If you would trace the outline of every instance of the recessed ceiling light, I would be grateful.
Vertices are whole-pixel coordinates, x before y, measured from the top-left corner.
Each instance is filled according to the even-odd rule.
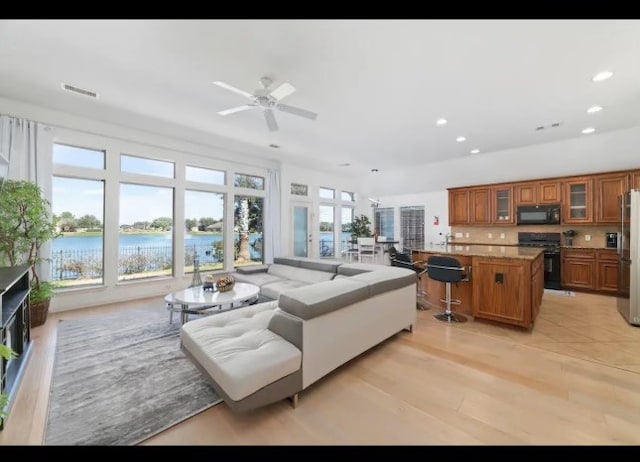
[[[448,121],[447,120],[443,118],[439,118],[436,122],[436,124],[440,126],[443,125],[447,124]]]
[[[584,134],[590,134],[594,132],[595,132],[595,128],[591,127],[589,127],[582,130],[583,135]]]
[[[609,71],[602,71],[598,73],[591,79],[595,82],[603,81],[608,79],[612,77],[613,76],[613,72]]]
[[[596,113],[602,110],[603,109],[601,106],[595,105],[591,107],[590,106],[587,110],[587,113]]]
[[[475,154],[480,153],[480,150],[478,149],[474,149],[470,151],[472,152],[470,153]]]
[[[462,142],[466,141],[466,138],[464,136],[460,136],[456,138],[457,143],[458,142]]]
[[[279,148],[280,146],[276,144],[269,144],[268,146],[275,149]]]

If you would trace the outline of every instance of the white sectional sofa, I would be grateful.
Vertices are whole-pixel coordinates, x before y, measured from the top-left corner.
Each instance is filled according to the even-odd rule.
[[[243,412],[290,397],[296,402],[298,393],[336,368],[386,339],[403,330],[411,331],[416,319],[416,273],[410,269],[361,264],[344,264],[319,260],[290,258],[277,260],[273,265],[288,266],[270,271],[271,267],[253,274],[250,282],[259,281],[261,289],[273,284],[281,284],[278,299],[191,321],[181,327],[182,349],[207,376],[217,391],[234,411]],[[311,275],[302,269],[332,274],[329,280],[326,275]],[[296,287],[285,281],[297,281],[305,283]],[[335,273],[327,267],[335,264]],[[306,282],[317,277],[317,283]]]

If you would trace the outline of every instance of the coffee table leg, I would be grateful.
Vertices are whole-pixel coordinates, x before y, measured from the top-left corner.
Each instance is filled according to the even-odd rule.
[[[187,322],[188,322],[188,312],[187,314],[188,305],[182,304],[181,307],[181,323],[184,324]]]

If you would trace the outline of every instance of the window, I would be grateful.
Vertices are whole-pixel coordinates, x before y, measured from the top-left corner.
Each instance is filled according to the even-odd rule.
[[[408,206],[400,208],[401,232],[402,243],[403,249],[424,249],[424,227],[425,223],[424,219],[425,215],[423,206]]]
[[[301,184],[291,183],[291,195],[307,196],[308,194],[308,186],[306,185]]]
[[[225,185],[225,172],[221,171],[197,167],[190,166],[186,166],[186,170],[185,173],[187,181],[199,182],[204,183],[219,185]]]
[[[334,199],[335,197],[335,193],[334,189],[332,189],[320,187],[319,190],[319,197],[323,199]]]
[[[320,257],[332,257],[334,254],[334,224],[335,220],[334,215],[334,206],[330,205],[319,205],[319,223],[320,239],[319,243],[320,247]]]
[[[120,212],[119,259],[118,280],[125,280],[172,275],[173,265],[173,188],[130,184],[121,183],[120,188]]]
[[[54,144],[53,149],[53,164],[66,165],[77,167],[96,169],[105,169],[105,155],[104,151],[100,151],[77,147],[59,144]]]
[[[354,208],[350,207],[342,207],[341,212],[341,222],[342,230],[340,238],[341,242],[341,251],[344,252],[350,247],[349,242],[351,239],[351,223],[353,222],[354,214]]]
[[[344,201],[354,202],[355,200],[355,195],[353,192],[341,191],[341,200]]]
[[[222,269],[224,260],[224,194],[218,193],[186,190],[185,195],[185,237],[184,241],[185,249],[185,272],[189,273],[194,271],[194,257],[197,251],[199,262],[199,268],[204,271]]]
[[[261,177],[242,174],[238,174],[236,173],[234,177],[234,186],[239,187],[251,189],[264,190],[264,178]]]
[[[375,208],[374,226],[375,230],[378,236],[385,236],[387,239],[394,240],[394,208]]]
[[[240,195],[236,195],[234,199],[234,252],[235,250],[234,266],[243,266],[259,264],[263,264],[263,221],[264,199],[260,197]]]
[[[69,178],[54,176],[52,183],[52,210],[55,224],[62,235],[56,238],[52,242],[51,265],[52,271],[51,278],[62,287],[103,283],[103,249],[104,181]]]
[[[174,178],[174,163],[170,162],[149,159],[122,154],[121,157],[121,170],[122,172],[170,178]]]

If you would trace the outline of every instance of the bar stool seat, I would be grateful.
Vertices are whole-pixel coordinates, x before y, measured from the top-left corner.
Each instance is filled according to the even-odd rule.
[[[453,257],[439,256],[432,256],[428,258],[426,267],[429,278],[446,284],[446,294],[445,299],[440,299],[440,301],[446,303],[446,311],[439,313],[433,315],[436,319],[450,323],[453,322],[463,322],[467,321],[466,317],[460,314],[456,314],[451,311],[451,305],[459,305],[462,301],[451,298],[451,284],[456,284],[462,281],[468,280],[463,268],[459,261]]]

